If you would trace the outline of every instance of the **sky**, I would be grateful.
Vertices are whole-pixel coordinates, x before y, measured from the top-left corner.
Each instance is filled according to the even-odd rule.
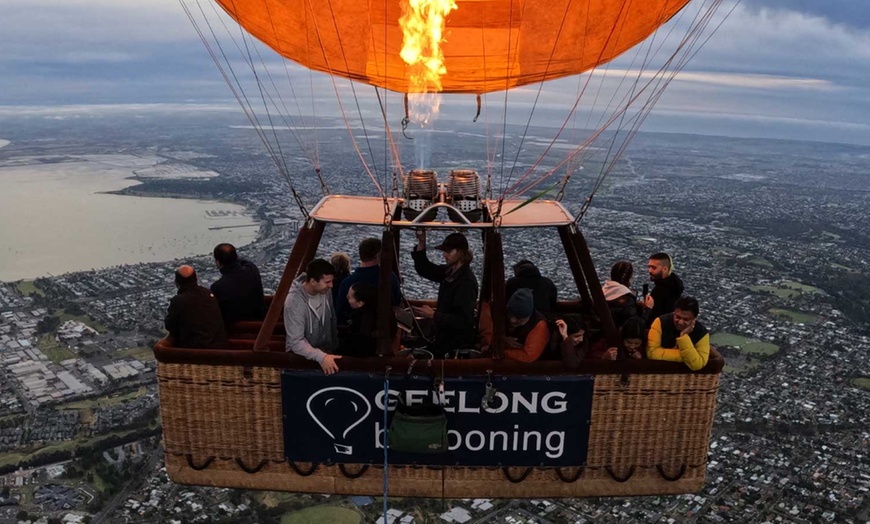
[[[731,14],[667,91],[642,130],[748,137],[797,139],[870,145],[870,2],[857,0],[745,0],[726,0],[719,12]],[[4,0],[0,16],[0,114],[45,114],[131,107],[146,111],[148,107],[231,107],[235,101],[177,0],[139,0],[131,3],[114,0]],[[547,86],[541,107],[557,108],[572,104],[576,81],[559,81]],[[329,95],[333,84],[323,77],[315,77],[317,93]],[[628,57],[615,61],[611,75],[631,67]],[[534,88],[512,94],[521,106],[535,92]],[[456,104],[468,112],[468,100]],[[293,76],[303,73],[293,67]],[[195,7],[195,0],[184,0]]]

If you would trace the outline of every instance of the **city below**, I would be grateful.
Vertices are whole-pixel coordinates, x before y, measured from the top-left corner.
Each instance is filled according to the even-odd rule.
[[[268,293],[276,287],[302,216],[254,132],[230,117],[151,116],[141,118],[103,117],[65,127],[48,120],[5,117],[0,150],[0,184],[13,166],[19,176],[31,165],[42,173],[85,159],[123,167],[137,183],[108,188],[114,198],[196,203],[195,222],[160,248],[174,259],[129,252],[100,270],[54,271],[0,284],[0,522],[77,523],[310,522],[408,524],[441,523],[545,524],[599,522],[797,523],[870,521],[870,249],[870,148],[830,144],[640,133],[618,162],[581,223],[602,281],[616,260],[633,261],[635,290],[646,281],[646,257],[657,250],[672,253],[687,293],[700,299],[702,321],[713,332],[712,342],[725,357],[703,491],[690,495],[579,499],[389,499],[386,517],[380,498],[263,492],[178,485],[168,479],[164,465],[153,344],[164,335],[163,318],[174,291],[173,272],[180,263],[191,263],[206,286],[219,276],[209,249],[218,241],[237,242],[242,255],[258,264]],[[576,290],[556,232],[506,231],[505,264],[528,258],[556,283],[562,300],[576,298]],[[333,194],[375,194],[343,129],[319,131],[325,177]],[[437,135],[430,164],[438,171],[464,166],[485,173],[483,138],[472,139],[472,125],[463,133]],[[318,257],[340,250],[355,255],[360,238],[380,234],[379,228],[328,227]],[[411,298],[435,297],[437,287],[414,274],[409,252],[414,238],[407,232],[402,239],[403,292]],[[288,167],[309,209],[315,204],[322,188],[304,158],[288,155]],[[590,191],[601,166],[594,159],[573,177],[562,202],[575,213]],[[107,247],[97,230],[73,242],[90,251]],[[29,255],[9,244],[0,261],[0,275],[11,258]],[[62,264],[72,248],[64,247],[49,262]],[[531,166],[536,151],[519,156],[519,166]],[[404,144],[402,154],[414,159],[413,145]]]

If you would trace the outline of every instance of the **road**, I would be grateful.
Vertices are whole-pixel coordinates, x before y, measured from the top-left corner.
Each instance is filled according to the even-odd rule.
[[[100,512],[96,514],[92,520],[92,524],[102,524],[105,522],[112,522],[111,520],[107,520],[122,503],[126,501],[129,496],[139,484],[147,475],[139,474],[152,471],[163,455],[163,449],[162,445],[158,445],[151,453],[147,461],[142,464],[132,475],[130,480],[124,486],[103,508]]]

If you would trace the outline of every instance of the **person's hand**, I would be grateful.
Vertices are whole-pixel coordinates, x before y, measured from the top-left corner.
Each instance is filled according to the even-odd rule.
[[[612,361],[616,360],[618,351],[616,347],[611,347],[606,350],[602,356],[603,361],[604,360],[612,360]]]
[[[342,358],[342,356],[332,355],[328,355],[325,356],[320,364],[323,371],[327,375],[331,375],[337,373],[339,369],[335,361]]]
[[[629,358],[636,359],[642,359],[643,357],[642,353],[639,350],[635,349],[633,350],[628,350],[627,353]]]
[[[567,325],[565,321],[561,319],[555,320],[555,325],[557,326],[559,333],[563,340],[565,340],[568,338]]]
[[[654,306],[654,300],[652,296],[651,295],[647,295],[644,299],[643,304],[644,308],[648,309],[652,309]]]
[[[417,246],[417,250],[425,250],[426,244],[426,233],[425,229],[418,229],[414,231],[418,242]]]
[[[427,305],[421,306],[412,306],[413,310],[416,315],[421,317],[430,319],[434,317],[435,311],[433,308]]]
[[[681,335],[679,336],[684,336],[689,335],[693,331],[695,326],[695,322],[694,321],[690,324],[687,327],[681,331]]]

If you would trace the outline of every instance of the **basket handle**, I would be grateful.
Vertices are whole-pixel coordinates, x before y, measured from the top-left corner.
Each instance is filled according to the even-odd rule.
[[[570,477],[566,477],[562,471],[563,468],[555,468],[556,474],[561,481],[565,483],[573,483],[577,481],[585,470],[585,466],[580,466],[574,475]]]
[[[207,469],[214,460],[216,456],[209,456],[201,465],[197,465],[193,463],[193,454],[186,454],[185,457],[190,468],[191,468],[197,471],[201,471]]]
[[[316,462],[312,462],[310,468],[303,470],[298,467],[296,463],[292,461],[288,461],[288,464],[293,471],[299,476],[306,477],[312,475],[318,468],[320,464]]]
[[[515,483],[519,483],[525,480],[532,471],[533,467],[527,467],[519,477],[513,477],[508,467],[503,467],[502,470],[505,476],[510,482]]]
[[[247,467],[242,460],[243,459],[236,457],[235,461],[240,468],[247,473],[251,474],[255,474],[258,472],[266,465],[267,461],[266,459],[263,459],[256,467],[252,468]]]
[[[339,464],[338,467],[342,474],[347,478],[351,479],[355,479],[360,477],[365,474],[368,469],[369,469],[369,465],[363,465],[358,472],[352,473],[348,472],[345,464]]]
[[[632,477],[635,472],[635,466],[631,466],[628,471],[627,475],[623,477],[620,477],[615,474],[610,466],[605,466],[605,469],[610,476],[615,481],[619,483],[624,483],[628,481]]]
[[[656,465],[656,468],[662,478],[669,482],[673,482],[677,481],[681,479],[687,470],[687,466],[684,462],[681,466],[676,476],[670,476],[666,474],[662,465]]]

